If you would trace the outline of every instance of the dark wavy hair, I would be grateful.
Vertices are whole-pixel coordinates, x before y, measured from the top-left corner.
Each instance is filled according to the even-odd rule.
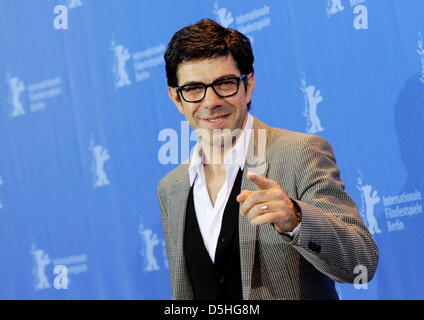
[[[175,33],[168,45],[164,55],[166,66],[166,73],[168,86],[177,87],[178,85],[177,73],[178,67],[181,63],[193,60],[210,59],[222,56],[227,56],[231,54],[241,74],[247,74],[254,71],[253,65],[254,59],[252,48],[250,41],[247,37],[238,31],[233,29],[223,27],[216,22],[210,19],[203,19],[198,22],[183,28]]]

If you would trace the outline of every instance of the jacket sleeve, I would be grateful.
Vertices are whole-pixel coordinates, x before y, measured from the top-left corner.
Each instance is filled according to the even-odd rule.
[[[306,259],[320,271],[335,281],[353,283],[356,277],[365,270],[369,282],[375,274],[378,261],[378,249],[369,232],[365,226],[353,201],[344,190],[344,184],[340,178],[340,173],[336,163],[332,148],[328,142],[319,136],[308,136],[297,156],[295,176],[297,191],[297,199],[293,199],[300,208],[302,215],[301,229],[292,240],[283,234],[284,240],[289,243]]]

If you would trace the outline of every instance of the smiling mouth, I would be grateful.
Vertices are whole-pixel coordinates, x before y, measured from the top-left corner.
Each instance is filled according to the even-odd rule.
[[[228,114],[218,117],[210,118],[208,119],[209,118],[202,119],[204,120],[211,123],[217,123],[226,118],[230,115]]]

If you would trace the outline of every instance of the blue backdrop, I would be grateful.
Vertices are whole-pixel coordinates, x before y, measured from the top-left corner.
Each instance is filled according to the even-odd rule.
[[[424,0],[218,0],[199,1],[117,0],[0,0],[0,299],[169,299],[170,295],[167,261],[156,193],[158,180],[188,156],[188,125],[167,97],[163,55],[166,45],[175,31],[204,17],[210,17],[249,36],[253,44],[257,84],[250,112],[269,125],[320,135],[332,142],[346,188],[359,207],[362,216],[380,249],[380,261],[376,277],[367,287],[357,288],[353,285],[336,284],[341,299],[424,299],[423,205],[424,179]]]

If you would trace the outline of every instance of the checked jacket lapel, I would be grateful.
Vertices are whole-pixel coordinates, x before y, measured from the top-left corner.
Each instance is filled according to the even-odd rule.
[[[188,172],[188,164],[183,164],[184,168],[182,174],[175,179],[171,188],[170,197],[170,203],[172,206],[172,219],[170,222],[171,237],[174,249],[173,251],[174,255],[172,258],[175,263],[173,273],[171,276],[175,283],[174,286],[174,296],[177,299],[193,299],[193,293],[190,282],[188,271],[185,260],[183,247],[186,213],[187,202],[190,188]]]
[[[245,189],[250,190],[258,190],[257,186],[247,178],[247,172],[253,172],[261,175],[266,176],[268,168],[266,157],[267,126],[254,117],[253,130],[250,138],[248,154],[247,156],[242,178],[241,191]],[[255,254],[257,234],[257,227],[250,224],[247,218],[239,213],[239,238],[242,285],[243,299],[245,300],[249,300],[251,288],[253,270]]]

